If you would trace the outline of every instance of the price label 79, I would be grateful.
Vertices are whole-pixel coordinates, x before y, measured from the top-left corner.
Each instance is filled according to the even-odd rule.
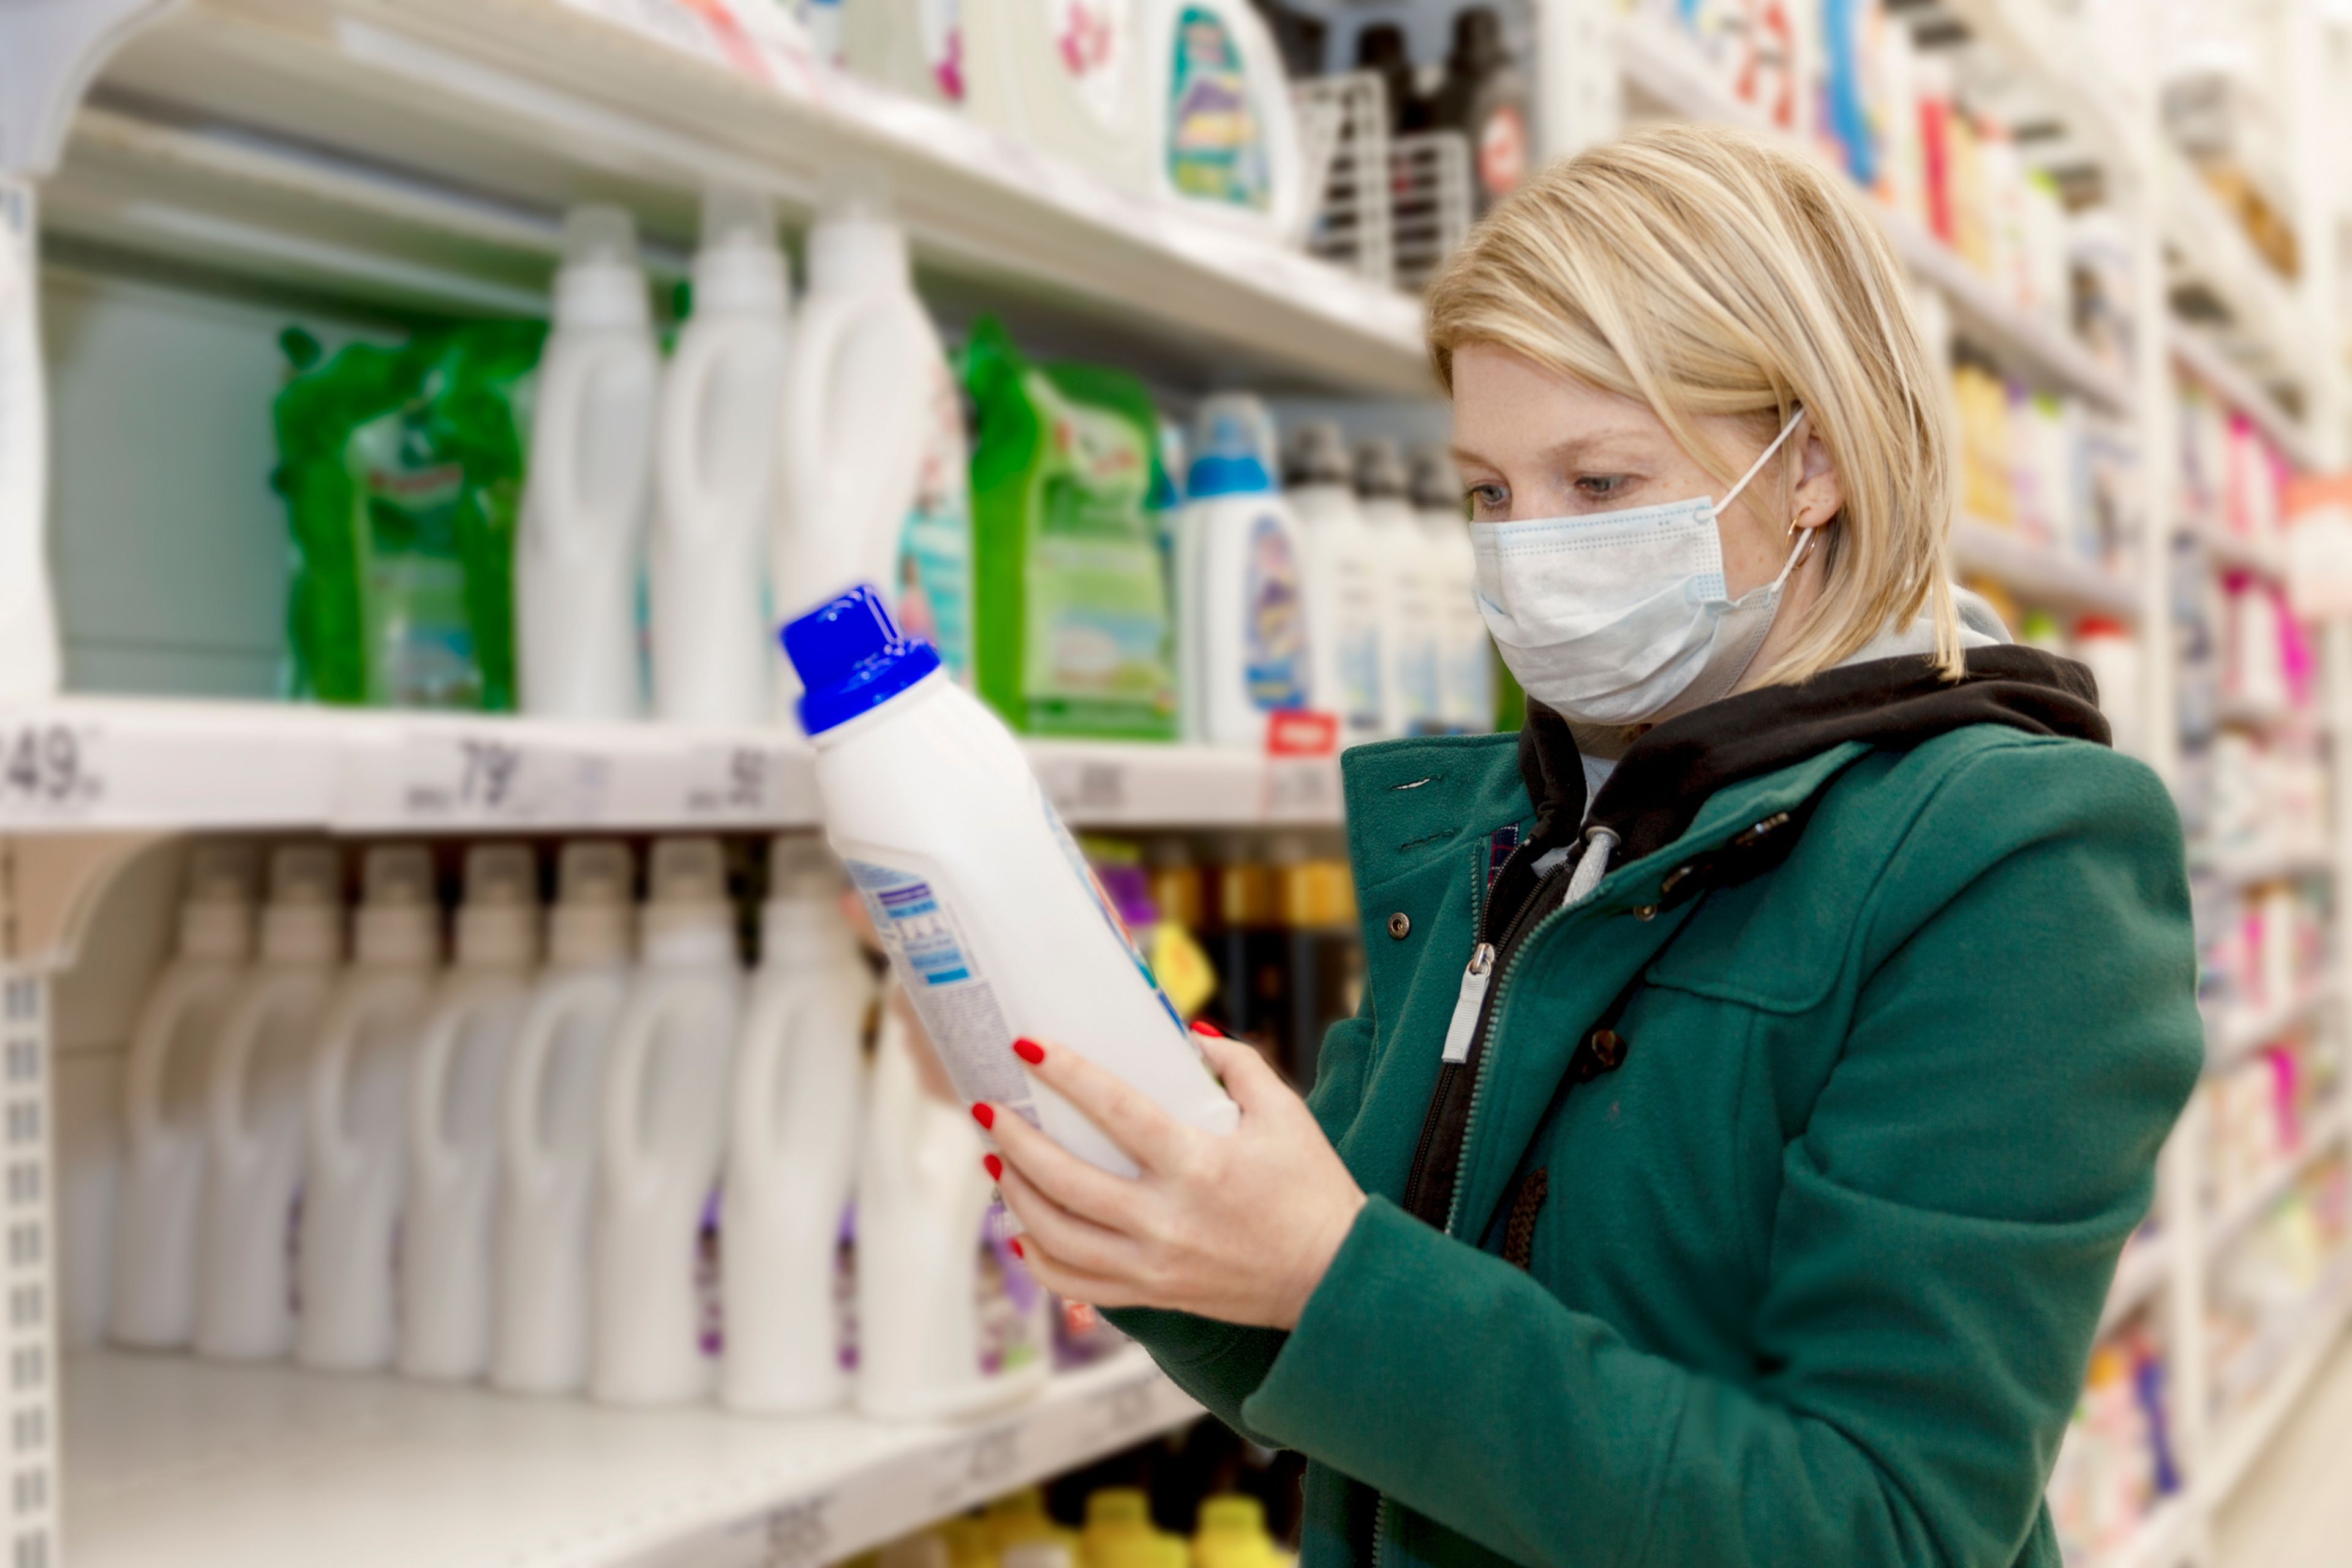
[[[0,816],[43,818],[76,816],[94,806],[106,795],[97,727],[60,721],[0,722]]]

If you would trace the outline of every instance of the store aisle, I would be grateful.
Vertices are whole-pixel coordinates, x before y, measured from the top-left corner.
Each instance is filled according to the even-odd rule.
[[[2347,1442],[2352,1442],[2352,1334],[2339,1343],[2310,1394],[2233,1499],[2214,1519],[2214,1568],[2336,1568],[2352,1560],[2352,1491],[2343,1485],[2343,1458]]]

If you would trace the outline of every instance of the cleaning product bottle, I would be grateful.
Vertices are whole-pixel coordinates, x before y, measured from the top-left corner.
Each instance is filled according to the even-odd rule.
[[[407,1377],[467,1382],[482,1376],[488,1365],[492,1333],[492,1236],[501,1110],[509,1049],[530,1004],[540,941],[537,867],[530,849],[516,843],[471,847],[465,861],[465,899],[457,914],[455,960],[418,1037],[404,1111],[409,1181],[401,1275],[399,1368]]]
[[[774,510],[774,451],[786,360],[789,284],[771,201],[754,193],[716,186],[704,195],[701,246],[693,263],[693,310],[663,379],[656,472],[658,506],[649,564],[653,685],[656,714],[665,720],[750,724],[769,716],[774,653],[767,637],[766,530]]]
[[[1041,1388],[1051,1371],[1050,1358],[1037,1353],[1015,1370],[992,1370],[983,1365],[981,1308],[983,1222],[990,1209],[992,1183],[981,1164],[982,1144],[965,1110],[933,1098],[923,1087],[902,1024],[886,1006],[878,1028],[856,1185],[858,1361],[855,1400],[860,1412],[875,1419],[934,1421],[966,1417],[1028,1397]]]
[[[1107,1068],[1180,1121],[1212,1131],[1230,1131],[1239,1116],[1118,926],[1082,855],[1045,798],[1011,732],[982,702],[949,681],[929,646],[901,635],[875,590],[863,586],[785,627],[784,646],[806,687],[800,712],[816,747],[816,781],[828,831],[960,1096],[1027,1116],[1080,1157],[1125,1175],[1136,1166],[1074,1107],[1029,1078],[1011,1047],[1018,1036],[1056,1041]]]
[[[1249,0],[1143,0],[1146,16],[1143,36],[1152,175],[1159,189],[1199,215],[1250,224],[1286,240],[1299,236],[1309,212],[1297,132],[1279,50]]]
[[[1315,670],[1312,683],[1318,705],[1339,714],[1345,745],[1384,738],[1382,636],[1386,574],[1374,535],[1367,531],[1349,481],[1349,455],[1338,426],[1328,420],[1298,426],[1284,454],[1286,496],[1297,520]]]
[[[1466,526],[1464,493],[1458,472],[1444,448],[1432,446],[1416,448],[1412,455],[1411,492],[1429,563],[1427,576],[1437,630],[1436,727],[1448,733],[1484,733],[1491,728],[1494,703],[1491,642],[1475,601],[1475,555]]]
[[[1086,1499],[1084,1526],[1081,1533],[1082,1551],[1089,1565],[1100,1561],[1105,1551],[1115,1543],[1150,1536],[1155,1529],[1150,1514],[1149,1495],[1141,1489],[1129,1487],[1100,1487],[1090,1492]]]
[[[47,545],[48,438],[45,380],[40,343],[33,184],[0,174],[0,700],[37,700],[55,696],[62,683],[62,662]]]
[[[341,864],[334,850],[323,845],[285,845],[270,856],[268,901],[261,913],[257,960],[225,1016],[207,1057],[205,1171],[201,1211],[194,1347],[200,1355],[221,1360],[270,1360],[289,1354],[294,1340],[292,1255],[296,1231],[296,1200],[303,1181],[304,1083],[314,1027],[328,1001],[342,951]]]
[[[735,1062],[721,1228],[728,1247],[723,1279],[725,1342],[720,1395],[730,1408],[758,1413],[793,1413],[831,1407],[846,1395],[835,1273],[841,1220],[853,1189],[864,1089],[864,1037],[875,985],[839,907],[846,879],[821,839],[779,837],[771,849],[769,894],[761,916],[761,952]]]
[[[969,110],[974,118],[996,126],[1027,144],[1048,149],[1130,190],[1150,188],[1152,127],[1138,15],[1139,0],[983,0],[962,7]]]
[[[724,1152],[730,1060],[740,1027],[742,984],[719,845],[712,838],[675,838],[654,847],[643,931],[643,973],[615,1028],[603,1086],[595,1251],[592,1394],[607,1405],[646,1405],[692,1401],[709,1391],[715,1336],[706,1306],[716,1237],[707,1226]]]
[[[1387,618],[1382,639],[1383,731],[1391,736],[1423,732],[1436,723],[1439,647],[1435,596],[1428,579],[1423,531],[1408,497],[1408,475],[1395,444],[1384,437],[1359,444],[1355,479],[1360,512],[1385,573]]]
[[[635,598],[650,508],[659,363],[631,217],[617,207],[583,207],[566,217],[564,262],[555,279],[553,320],[537,384],[529,470],[515,571],[521,705],[530,714],[587,719],[635,717],[643,708]]]
[[[843,191],[828,195],[825,215],[808,236],[809,290],[798,319],[782,404],[781,508],[772,545],[773,602],[785,620],[805,613],[861,581],[885,584],[896,611],[936,646],[956,678],[967,680],[971,657],[971,533],[967,450],[958,389],[929,316],[913,289],[906,237],[873,192]]]
[[[390,1364],[396,1345],[395,1261],[407,1172],[400,1125],[417,1031],[429,1003],[442,952],[432,857],[422,847],[394,845],[371,848],[362,862],[362,902],[354,919],[352,963],[341,975],[312,1047],[306,1095],[307,1152],[301,1209],[296,1359],[316,1369],[368,1370]]]
[[[1041,1544],[1058,1546],[1073,1560],[1079,1545],[1079,1533],[1058,1523],[1046,1510],[1042,1489],[1033,1485],[1004,1495],[987,1504],[981,1518],[996,1550],[1002,1554],[1020,1546]]]
[[[204,1177],[205,1052],[247,973],[253,946],[254,856],[248,846],[201,844],[191,856],[174,957],[163,970],[142,1004],[125,1062],[122,1096],[123,1158],[114,1230],[110,1337],[121,1344],[153,1349],[184,1348],[194,1330],[199,1205]]]
[[[1272,423],[1261,401],[1246,394],[1218,394],[1202,404],[1180,535],[1180,666],[1192,680],[1185,700],[1191,738],[1211,744],[1267,750],[1268,714],[1312,708],[1322,695],[1312,689],[1314,626],[1307,617],[1298,526],[1268,470]]]
[[[1491,5],[1471,5],[1454,14],[1452,48],[1445,64],[1445,75],[1433,99],[1433,120],[1438,126],[1462,132],[1472,150],[1476,211],[1481,213],[1518,186],[1528,171],[1531,145],[1527,80],[1504,38],[1500,17]]]
[[[629,992],[635,941],[632,859],[625,845],[578,840],[563,846],[559,858],[558,897],[549,920],[547,971],[513,1039],[502,1093],[490,1377],[495,1385],[510,1393],[561,1394],[582,1389],[589,1372],[592,1310],[592,1222],[604,1070],[609,1041]]]
[[[840,51],[852,72],[902,94],[932,103],[952,106],[965,102],[971,69],[964,22],[964,0],[849,0],[845,7],[834,1],[839,10]]]
[[[1266,1529],[1263,1503],[1255,1497],[1228,1493],[1202,1498],[1198,1510],[1192,1547],[1194,1568],[1280,1568],[1284,1556]]]

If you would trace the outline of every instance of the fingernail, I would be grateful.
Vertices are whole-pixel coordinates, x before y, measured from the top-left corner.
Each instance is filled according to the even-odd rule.
[[[1025,1252],[1021,1240],[1017,1237],[1008,1238],[1010,1246],[1016,1258],[1025,1258]]]
[[[1042,1064],[1045,1055],[1044,1047],[1033,1040],[1025,1037],[1015,1039],[1013,1049],[1022,1059],[1033,1065]]]
[[[983,1156],[983,1166],[992,1180],[1001,1180],[1003,1173],[1003,1165],[1000,1158],[992,1153]]]
[[[981,1128],[984,1130],[992,1129],[994,1115],[992,1108],[984,1102],[972,1104],[971,1115]]]
[[[1215,1025],[1205,1018],[1195,1018],[1189,1026],[1195,1033],[1213,1037],[1223,1038],[1226,1037],[1223,1031]]]

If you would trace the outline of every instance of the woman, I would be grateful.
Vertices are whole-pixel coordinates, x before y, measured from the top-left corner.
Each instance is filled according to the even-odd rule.
[[[1362,1009],[1325,1042],[1312,1100],[1301,1102],[1246,1047],[1205,1044],[1243,1111],[1230,1139],[1182,1129],[1052,1041],[1020,1051],[1139,1160],[1132,1182],[1082,1165],[1015,1118],[976,1106],[1035,1273],[1063,1293],[1110,1308],[1179,1383],[1244,1434],[1307,1454],[1306,1561],[1635,1564],[2053,1564],[2060,1559],[2042,1497],[2119,1249],[2151,1202],[2155,1157],[2202,1062],[2182,849],[2172,804],[2148,770],[2113,752],[2081,666],[2007,644],[1996,619],[1944,578],[1953,471],[1938,382],[1886,244],[1843,182],[1742,135],[1691,126],[1644,132],[1552,168],[1496,210],[1431,291],[1430,338],[1468,489],[1482,610],[1531,702],[1520,736],[1403,741],[1352,751],[1342,764],[1370,975]]]

